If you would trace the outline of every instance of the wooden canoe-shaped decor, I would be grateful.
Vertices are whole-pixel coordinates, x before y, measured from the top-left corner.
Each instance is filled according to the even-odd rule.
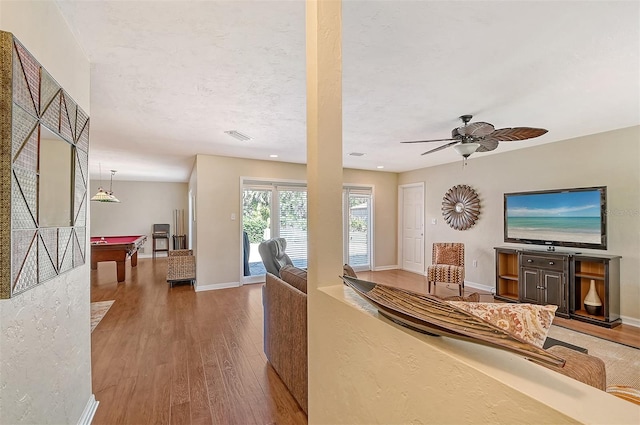
[[[353,289],[363,298],[375,306],[382,315],[399,324],[424,333],[447,336],[491,346],[512,352],[539,363],[560,367],[564,366],[565,360],[534,345],[524,341],[512,335],[500,328],[484,320],[435,297],[430,295],[421,295],[402,289],[381,285],[347,276],[342,276],[344,283]]]

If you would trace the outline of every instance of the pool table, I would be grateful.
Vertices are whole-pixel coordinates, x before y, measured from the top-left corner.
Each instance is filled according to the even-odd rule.
[[[135,235],[133,236],[117,236],[91,237],[91,269],[97,269],[97,262],[115,261],[117,266],[117,281],[122,283],[125,279],[125,263],[128,257],[131,257],[131,267],[137,267],[137,256],[138,250],[146,241],[147,235]]]

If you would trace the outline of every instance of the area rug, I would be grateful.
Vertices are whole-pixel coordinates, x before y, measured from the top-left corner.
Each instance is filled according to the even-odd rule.
[[[552,338],[572,344],[577,346],[586,348],[589,354],[597,357],[603,360],[605,364],[607,379],[607,385],[624,385],[636,388],[640,388],[640,350],[635,348],[606,340],[571,330],[556,325],[552,325],[549,331],[548,336]]]
[[[95,302],[91,303],[91,333],[93,331],[111,307],[115,300],[111,300],[107,301]]]

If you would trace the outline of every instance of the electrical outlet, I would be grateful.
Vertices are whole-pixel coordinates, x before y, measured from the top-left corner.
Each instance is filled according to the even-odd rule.
[[[437,223],[437,219],[435,218],[434,218],[431,220],[431,224],[434,225],[438,224]]]
[[[477,267],[478,263],[477,260],[473,260],[472,265],[473,263],[473,267]]]

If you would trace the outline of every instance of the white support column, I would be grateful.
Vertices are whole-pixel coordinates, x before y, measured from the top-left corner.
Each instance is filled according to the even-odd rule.
[[[323,294],[317,289],[340,284],[339,276],[342,272],[342,182],[343,178],[342,163],[341,9],[341,0],[306,0],[307,99],[307,169],[308,191],[308,241],[307,300],[308,329],[309,395],[308,417],[311,425],[321,411],[322,390],[317,383],[317,377],[322,375],[324,364],[320,355],[323,342],[316,335],[315,328],[322,327],[321,304]]]
[[[341,15],[341,0],[308,0],[306,8],[307,68],[307,168],[308,190],[308,284],[310,289],[337,284],[342,270],[342,126]]]

